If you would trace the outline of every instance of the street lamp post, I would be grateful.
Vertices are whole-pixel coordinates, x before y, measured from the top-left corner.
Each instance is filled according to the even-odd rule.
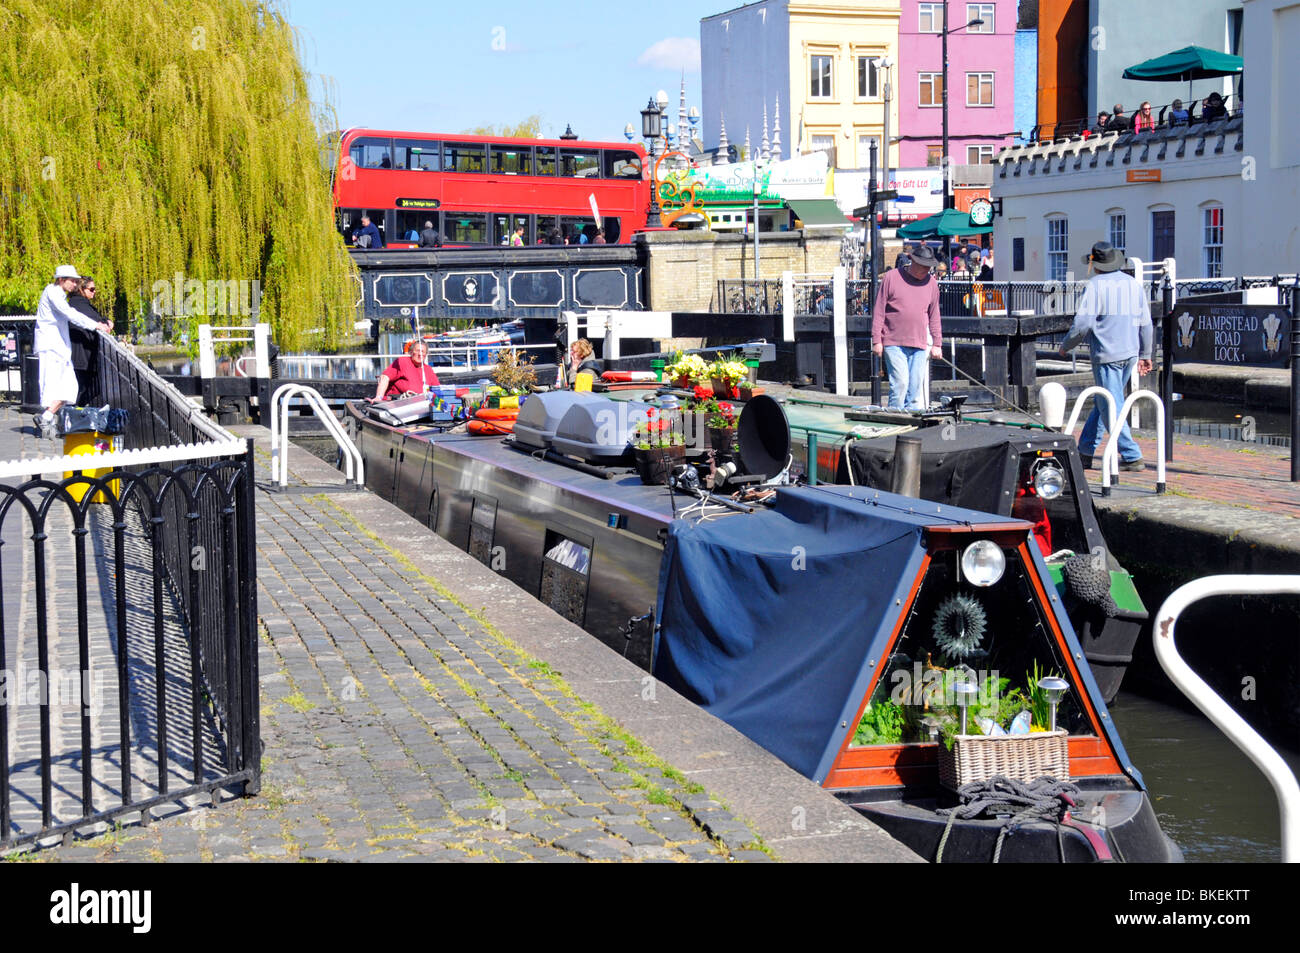
[[[755,299],[757,299],[761,286],[758,282],[761,280],[759,250],[759,201],[761,186],[762,159],[754,159],[754,182],[753,187],[754,209],[754,271],[756,286]]]
[[[890,114],[892,94],[891,74],[892,62],[888,57],[882,57],[877,62],[878,68],[884,72],[884,81],[883,92],[884,108],[883,125],[882,188],[886,190],[890,189],[889,179],[890,175]],[[873,238],[872,247],[872,274],[879,275],[883,264],[883,250]],[[874,182],[875,169],[873,164],[872,173]]]
[[[662,122],[663,112],[653,97],[648,102],[647,107],[641,111],[642,119],[642,135],[649,143],[648,155],[651,196],[647,216],[647,228],[661,228],[662,226],[654,173],[655,144],[663,133]]]

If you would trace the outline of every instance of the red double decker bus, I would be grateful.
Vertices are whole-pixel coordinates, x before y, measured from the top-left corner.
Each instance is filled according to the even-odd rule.
[[[585,141],[426,134],[352,128],[341,135],[332,183],[337,226],[348,245],[367,214],[389,248],[417,248],[426,222],[431,222],[444,246],[508,245],[517,227],[523,225],[525,245],[542,243],[557,229],[574,244],[594,242],[597,227],[603,228],[606,243],[627,243],[635,231],[645,227],[649,197],[645,151],[640,145]]]

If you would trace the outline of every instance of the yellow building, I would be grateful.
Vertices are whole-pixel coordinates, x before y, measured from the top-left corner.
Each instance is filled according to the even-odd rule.
[[[889,135],[898,137],[897,61],[900,2],[837,0],[802,2],[795,0],[762,0],[701,20],[703,135],[707,147],[728,143],[742,147],[748,137],[751,155],[785,158],[820,150],[829,152],[835,169],[867,169],[871,141],[880,149],[886,132],[885,107],[886,81],[895,83],[888,124]],[[890,165],[898,167],[898,148],[892,146]]]

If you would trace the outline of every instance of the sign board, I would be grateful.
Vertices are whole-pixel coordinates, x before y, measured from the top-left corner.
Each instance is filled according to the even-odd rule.
[[[1291,325],[1291,313],[1284,307],[1237,304],[1191,304],[1175,303],[1173,314],[1175,340],[1173,357],[1177,361],[1248,367],[1286,367],[1288,362],[1287,343]]]
[[[983,227],[992,224],[994,211],[992,203],[988,199],[978,198],[971,202],[969,212],[970,219],[972,224]]]
[[[441,203],[439,199],[427,198],[397,198],[394,205],[399,208],[424,209],[438,209]]]
[[[1145,169],[1132,169],[1127,171],[1126,179],[1128,183],[1162,182],[1162,168],[1147,168]]]

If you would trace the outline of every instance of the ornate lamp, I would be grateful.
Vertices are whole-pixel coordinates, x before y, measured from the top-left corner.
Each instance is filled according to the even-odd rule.
[[[1057,731],[1057,708],[1064,695],[1068,691],[1069,685],[1064,679],[1052,676],[1041,679],[1038,683],[1039,687],[1043,690],[1050,707],[1050,720],[1049,731]]]

